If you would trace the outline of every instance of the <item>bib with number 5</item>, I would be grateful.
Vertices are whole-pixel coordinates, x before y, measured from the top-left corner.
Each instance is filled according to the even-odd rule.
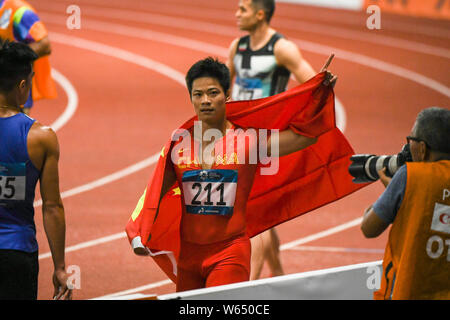
[[[238,170],[214,169],[208,170],[192,170],[184,172],[182,179],[183,192],[187,213],[195,214],[231,216],[233,213],[236,195]]]
[[[26,163],[0,163],[0,200],[25,200],[26,182]]]

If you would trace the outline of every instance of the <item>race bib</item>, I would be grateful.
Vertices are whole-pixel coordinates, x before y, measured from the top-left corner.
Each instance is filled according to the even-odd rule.
[[[26,182],[26,167],[25,163],[0,163],[0,200],[25,200]]]
[[[256,99],[263,98],[263,85],[261,79],[256,78],[252,79],[242,79],[240,78],[236,80],[236,89],[234,97],[233,95],[233,100],[252,100]]]
[[[209,170],[195,170],[187,171],[183,174],[182,181],[184,199],[187,213],[194,214],[216,215],[231,216],[233,213],[236,195],[238,170],[211,169]]]

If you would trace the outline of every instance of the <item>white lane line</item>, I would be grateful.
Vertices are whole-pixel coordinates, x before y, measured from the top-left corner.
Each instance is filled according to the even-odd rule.
[[[450,88],[439,82],[422,74],[413,71],[384,61],[360,54],[308,41],[305,40],[291,39],[300,47],[307,51],[314,52],[320,54],[322,54],[334,52],[337,58],[360,64],[374,69],[398,76],[399,77],[412,81],[439,93],[447,97],[450,97]]]
[[[172,23],[177,22],[173,16],[174,15],[189,17],[197,20],[191,20],[191,25],[194,25],[206,17],[215,21],[221,21],[229,25],[235,25],[234,14],[234,10],[225,10],[221,8],[202,7],[202,11],[192,6],[182,6],[179,4],[159,3],[157,9],[153,6],[145,8],[141,5],[140,9],[143,11],[129,10],[129,7],[117,7],[113,8],[96,5],[87,4],[83,4],[83,13],[93,16],[135,21],[137,22],[152,23],[154,18],[158,25],[161,19],[165,18],[162,24]],[[414,24],[406,22],[400,22],[394,17],[390,19],[384,15],[382,26],[383,30],[390,31],[398,31],[410,34],[426,35],[433,38],[439,37],[445,39],[450,38],[449,30],[443,27],[428,26],[424,24]],[[342,11],[337,14],[334,12],[323,12],[313,18],[317,21],[321,21],[323,25],[328,26],[334,23],[344,24],[351,27],[357,26],[359,28],[365,26],[367,16],[362,15],[357,16],[353,13]],[[40,1],[39,8],[46,10],[61,12],[65,12],[65,5],[56,6],[55,2],[51,2],[51,7]],[[305,19],[285,16],[278,16],[273,25],[277,28],[281,21],[292,21],[293,25],[305,20]],[[238,29],[234,26],[234,34],[236,35]],[[151,13],[148,11],[159,11],[159,13]],[[371,36],[375,39],[379,34]],[[178,27],[176,23],[173,26]]]
[[[378,34],[375,36],[366,32],[362,32],[350,30],[340,27],[324,26],[320,24],[302,21],[298,21],[292,20],[283,20],[278,22],[278,26],[290,30],[300,31],[319,34],[331,35],[344,39],[353,40],[375,44],[409,51],[450,59],[450,50],[443,48],[434,46],[420,42],[380,35]]]
[[[291,249],[302,244],[323,238],[328,236],[345,230],[361,224],[362,220],[362,217],[355,219],[332,228],[301,238],[284,244],[280,246],[280,251]]]
[[[276,27],[290,30],[320,34],[330,35],[331,34],[336,37],[381,45],[446,58],[450,58],[450,50],[419,42],[365,32],[350,30],[347,28],[339,27],[304,21],[299,21],[294,19],[286,18],[277,20]],[[206,32],[236,37],[238,34],[236,27],[227,26],[178,17],[128,10],[120,10],[108,8],[102,9],[87,6],[82,9],[87,14],[112,19],[117,19],[125,22],[130,21],[148,23],[175,28]],[[41,13],[47,22],[58,20],[62,20],[61,16],[50,13]],[[95,23],[103,23],[102,21],[91,19],[83,19],[83,21],[90,24]]]
[[[360,248],[354,248],[338,247],[316,246],[300,246],[292,248],[289,250],[302,251],[324,252],[345,253],[364,253],[377,254],[384,253],[385,249]]]
[[[65,248],[65,253],[71,252],[97,245],[110,242],[119,239],[126,238],[126,234],[125,232],[121,232],[115,234],[104,237],[97,239],[80,243],[76,245],[68,247]],[[52,253],[48,252],[39,255],[38,258],[40,260],[48,258],[50,258]]]
[[[91,299],[92,300],[100,300],[114,297],[119,296],[126,295],[148,290],[166,285],[170,284],[173,282],[170,280],[164,280],[158,282],[152,283],[145,285],[132,289],[122,291],[107,295]]]
[[[73,116],[77,109],[78,103],[78,98],[77,91],[68,79],[62,74],[58,71],[52,68],[51,72],[52,78],[62,87],[66,94],[68,100],[67,105],[64,111],[50,126],[55,132],[62,128]]]
[[[99,187],[115,181],[120,179],[124,177],[139,171],[157,162],[161,153],[157,153],[137,163],[116,172],[91,182],[75,188],[65,191],[60,194],[62,199],[82,193]],[[42,205],[42,199],[34,201],[34,207],[38,207]]]
[[[424,75],[402,67],[360,54],[308,41],[291,38],[302,50],[316,53],[328,56],[332,52],[336,53],[336,58],[345,60],[398,76],[407,80],[415,82],[444,95],[450,98],[450,88],[435,80]],[[85,21],[84,28],[105,32],[113,33],[122,35],[160,42],[204,52],[227,57],[228,49],[216,46],[203,42],[163,33],[150,31],[146,29],[123,26],[119,24],[91,21]]]
[[[97,42],[84,39],[77,37],[70,36],[60,33],[52,32],[48,35],[52,41],[79,48],[95,52],[104,55],[119,59],[157,72],[185,86],[185,82],[184,75],[176,70],[168,66],[143,56],[122,49]]]

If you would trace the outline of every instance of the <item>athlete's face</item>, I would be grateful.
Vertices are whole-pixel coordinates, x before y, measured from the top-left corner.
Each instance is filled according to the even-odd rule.
[[[191,100],[199,120],[216,125],[221,125],[226,118],[225,115],[225,107],[228,97],[228,93],[225,93],[217,78],[205,77],[194,79],[192,86]]]
[[[256,27],[261,18],[262,10],[256,10],[253,5],[251,0],[240,0],[239,2],[238,9],[235,15],[237,19],[237,24],[240,29],[246,31],[250,31]]]

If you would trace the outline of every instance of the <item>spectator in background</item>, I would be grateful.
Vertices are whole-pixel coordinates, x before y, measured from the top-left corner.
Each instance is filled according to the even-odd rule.
[[[0,39],[19,42],[27,44],[39,57],[34,64],[35,75],[33,78],[32,87],[27,100],[22,107],[25,114],[29,114],[34,102],[40,99],[52,99],[57,97],[56,87],[51,76],[51,68],[49,60],[49,56],[51,53],[51,47],[46,28],[31,5],[22,0],[0,0]]]

